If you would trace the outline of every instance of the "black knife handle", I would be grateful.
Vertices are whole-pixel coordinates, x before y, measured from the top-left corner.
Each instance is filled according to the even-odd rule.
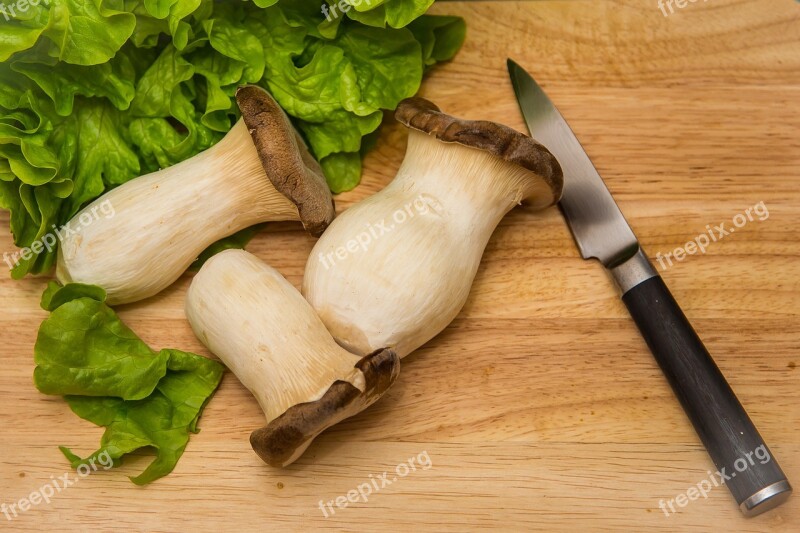
[[[640,264],[611,270],[623,292],[622,299],[717,468],[716,481],[725,483],[746,516],[754,516],[783,503],[789,496],[792,489],[785,475],[726,380],[662,279],[655,271],[641,250],[634,258]]]

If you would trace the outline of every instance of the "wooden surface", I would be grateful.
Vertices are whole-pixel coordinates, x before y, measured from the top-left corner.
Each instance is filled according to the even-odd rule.
[[[118,470],[93,474],[11,522],[0,516],[2,530],[259,531],[351,530],[356,531],[578,530],[599,531],[800,531],[800,495],[768,515],[744,520],[722,486],[667,517],[658,506],[707,478],[712,465],[600,266],[581,260],[557,209],[541,214],[514,211],[504,219],[489,244],[466,308],[445,332],[405,360],[399,381],[378,404],[321,436],[300,461],[285,470],[268,469],[250,449],[247,435],[263,421],[255,401],[228,373],[173,474],[145,488],[135,487],[125,476],[141,470],[149,457],[136,458]],[[800,209],[800,7],[794,0],[695,2],[665,18],[653,1],[573,1],[436,3],[435,13],[461,14],[468,21],[469,39],[456,61],[434,71],[421,92],[452,114],[499,121],[523,129],[505,69],[505,57],[513,57],[537,77],[573,126],[650,255],[668,252],[762,200],[770,214],[666,270],[664,277],[796,487],[800,482]],[[4,503],[14,502],[70,470],[56,446],[64,443],[83,454],[96,448],[101,430],[75,417],[61,399],[40,395],[32,385],[32,348],[43,313],[37,305],[45,279],[12,280],[0,279],[0,427],[0,494]],[[183,318],[183,299],[190,279],[188,275],[161,296],[120,309],[123,319],[153,347],[174,347],[206,354]],[[288,223],[270,228],[248,247],[298,285],[313,240]],[[368,157],[363,185],[338,199],[340,210],[382,188],[396,171],[404,149],[403,131],[390,125],[378,149]],[[348,492],[425,451],[432,463],[326,519],[318,505]],[[4,213],[0,249],[12,251]]]

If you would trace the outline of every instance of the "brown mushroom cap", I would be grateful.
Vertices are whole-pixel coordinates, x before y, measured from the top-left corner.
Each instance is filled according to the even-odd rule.
[[[363,392],[347,381],[335,381],[319,400],[298,404],[291,407],[264,427],[252,432],[250,438],[251,445],[261,459],[271,466],[280,467],[290,464],[305,451],[315,437],[329,427],[363,410],[379,399],[393,383],[399,374],[400,360],[396,353],[389,349],[382,349],[362,358],[355,365],[364,375],[365,386]]]
[[[277,191],[285,196],[297,206],[299,215],[305,229],[316,237],[320,236],[332,221],[335,215],[334,203],[321,167],[311,154],[306,145],[280,106],[265,89],[252,85],[239,87],[236,93],[236,100],[253,141],[266,174]]]
[[[421,97],[412,97],[401,101],[395,113],[395,118],[407,127],[424,133],[446,143],[455,143],[484,151],[530,171],[532,179],[543,181],[546,186],[538,189],[550,190],[551,197],[533,197],[525,199],[536,208],[545,208],[557,203],[563,191],[563,173],[560,165],[551,152],[532,138],[504,125],[492,122],[464,120],[443,113],[435,104]]]

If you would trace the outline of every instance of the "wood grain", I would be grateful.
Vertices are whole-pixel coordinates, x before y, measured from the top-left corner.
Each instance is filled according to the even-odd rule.
[[[248,433],[263,423],[256,403],[231,374],[227,375],[174,473],[144,489],[133,485],[124,477],[140,470],[149,458],[137,457],[118,470],[93,474],[11,522],[0,517],[3,530],[164,531],[358,530],[363,531],[571,530],[612,531],[797,531],[800,526],[800,498],[754,520],[741,517],[725,487],[667,517],[657,506],[707,478],[712,465],[601,267],[580,259],[557,209],[537,215],[518,209],[505,218],[490,242],[466,308],[445,332],[405,360],[400,380],[381,402],[323,435],[297,464],[280,471],[264,466],[248,446]],[[793,482],[800,483],[800,234],[800,6],[791,0],[717,0],[693,3],[665,18],[652,0],[520,2],[438,2],[433,11],[467,18],[469,39],[456,60],[434,71],[421,91],[448,112],[470,118],[495,120],[523,129],[504,66],[510,56],[534,73],[570,122],[651,256],[668,252],[761,201],[769,208],[769,219],[754,222],[661,273]],[[83,453],[95,448],[102,430],[76,418],[61,399],[40,395],[32,385],[32,349],[43,312],[37,307],[45,279],[0,280],[0,426],[0,495],[11,504],[69,470],[56,445],[65,444]],[[188,275],[158,297],[120,309],[123,319],[153,347],[174,347],[208,354],[191,333],[182,310]],[[313,241],[292,224],[277,224],[260,235],[248,248],[298,285]],[[379,147],[367,158],[363,185],[336,199],[340,210],[386,186],[402,160],[405,134],[388,120]],[[326,519],[318,504],[337,497],[425,451],[433,466],[410,474]],[[12,250],[11,238],[1,231],[0,250]]]

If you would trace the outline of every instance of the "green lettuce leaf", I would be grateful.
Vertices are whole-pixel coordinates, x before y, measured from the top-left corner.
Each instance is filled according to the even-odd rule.
[[[381,27],[390,26],[394,28],[402,28],[424,14],[435,0],[363,0],[359,3],[354,2],[352,8],[347,13],[348,17],[369,26]]]
[[[118,465],[125,455],[142,448],[155,448],[156,458],[141,475],[130,478],[137,484],[149,483],[171,472],[186,447],[191,432],[197,433],[197,423],[203,408],[221,381],[223,366],[217,362],[191,353],[167,349],[155,352],[137,337],[105,303],[106,292],[99,287],[80,284],[63,285],[51,281],[42,297],[41,306],[52,313],[41,325],[34,350],[35,358],[34,383],[40,392],[53,395],[64,395],[70,407],[78,416],[106,428],[98,450],[83,460],[66,448],[60,448],[74,468],[106,452]]]
[[[50,20],[50,10],[46,5],[42,4],[38,6],[31,6],[26,12],[17,12],[15,17],[8,13],[8,20],[3,20],[0,35],[0,61],[5,61],[15,53],[30,49],[35,45],[46,28]],[[3,6],[8,12],[8,7]]]
[[[353,68],[360,99],[374,109],[393,109],[405,98],[413,96],[419,89],[422,80],[423,68],[420,58],[422,52],[420,44],[409,29],[380,29],[361,26],[350,26],[334,41],[336,46],[341,49]],[[354,87],[348,88],[351,92],[356,91]]]
[[[156,458],[140,475],[129,478],[136,484],[144,485],[168,474],[173,470],[188,444],[190,433],[198,433],[197,424],[202,410],[222,379],[222,368],[217,362],[196,355],[175,350],[167,350],[170,354],[168,372],[158,383],[154,392],[142,400],[127,400],[111,397],[67,396],[66,400],[73,412],[80,417],[106,429],[101,439],[100,448],[83,460],[66,447],[60,447],[74,469],[106,452],[117,464],[125,455],[144,448],[153,448],[156,452]]]
[[[82,287],[72,287],[68,287],[48,296],[47,306],[52,308],[50,316],[41,324],[34,351],[35,370],[34,381],[41,393],[55,395],[114,396],[126,399],[138,400],[149,396],[166,372],[170,354],[166,349],[156,354],[121,322],[114,311],[104,303],[105,294],[83,294]]]
[[[447,16],[425,15],[410,23],[408,28],[421,45],[424,60],[426,67],[434,65],[438,62],[442,62],[452,59],[461,47],[466,37],[466,23],[461,17]]]
[[[320,160],[320,164],[325,174],[328,178],[331,188],[334,193],[338,193],[350,190],[356,186],[359,182],[361,177],[361,154],[357,151],[352,152],[341,152],[333,153]]]
[[[50,49],[50,55],[64,62],[77,65],[96,65],[106,62],[112,58],[132,34],[136,25],[136,18],[132,13],[123,11],[121,2],[98,0],[62,0],[50,2],[50,20],[42,35],[54,44]]]

